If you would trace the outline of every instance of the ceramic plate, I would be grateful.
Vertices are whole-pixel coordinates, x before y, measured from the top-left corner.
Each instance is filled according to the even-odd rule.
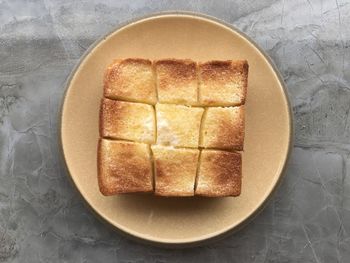
[[[69,78],[62,108],[60,132],[63,155],[72,181],[87,203],[97,215],[116,229],[137,239],[167,246],[183,246],[194,245],[220,237],[239,228],[260,211],[280,181],[288,157],[292,139],[292,125],[291,112],[283,82],[271,61],[263,51],[246,36],[231,26],[210,17],[188,13],[163,13],[136,20],[120,27],[93,44],[83,57]],[[135,57],[154,59],[167,58],[189,58],[196,61],[238,59],[247,59],[249,63],[249,83],[246,104],[246,125],[245,148],[243,155],[243,170],[242,193],[238,198],[163,198],[150,195],[122,195],[110,197],[103,196],[98,190],[96,160],[97,154],[99,107],[102,89],[104,71],[114,58],[126,58]]]

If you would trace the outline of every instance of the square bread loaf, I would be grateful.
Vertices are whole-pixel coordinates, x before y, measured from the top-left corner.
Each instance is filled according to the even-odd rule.
[[[190,60],[164,59],[166,60],[159,60],[155,62],[155,67],[157,79],[157,84],[158,98],[160,103],[184,104],[187,105],[197,105],[197,93],[198,85],[197,76],[196,63]]]
[[[100,113],[100,133],[102,137],[127,140],[148,143],[155,143],[155,116],[154,109],[151,105],[139,103],[126,102],[107,99],[102,99]]]
[[[202,123],[202,128],[201,141],[200,146],[207,148],[227,149],[232,150],[236,150],[240,151],[243,150],[244,134],[244,106],[239,106],[235,107],[211,107],[207,109],[204,115]]]
[[[219,197],[240,195],[242,182],[242,152],[244,148],[245,124],[245,105],[248,81],[248,63],[244,60],[236,60],[197,62],[187,59],[161,59],[153,61],[139,58],[116,59],[106,70],[104,82],[104,97],[101,101],[100,114],[100,137],[98,147],[98,181],[100,190],[103,195],[113,195],[123,193],[150,192],[159,196],[177,197],[194,196]]]
[[[112,195],[120,193],[143,192],[153,192],[153,179],[152,164],[150,156],[150,145],[132,142],[108,140],[106,139],[100,139],[98,146],[98,182],[101,193],[105,195]]]
[[[241,167],[242,161],[240,153],[214,150],[202,150],[199,165],[199,169],[195,194],[198,195],[211,197],[230,196],[238,196],[241,192],[241,187],[242,169]]]
[[[107,69],[104,82],[104,96],[108,98],[129,101],[133,101],[154,104],[157,102],[157,98],[156,91],[154,74],[151,61],[144,59],[126,59],[122,60],[118,59],[113,62]]]
[[[167,147],[156,145],[152,146],[154,162],[155,180],[155,194],[163,196],[194,196],[194,187],[197,169],[199,150],[197,149],[178,149],[171,147]]]
[[[157,131],[157,144],[183,147],[187,147],[198,148],[199,139],[199,135],[201,120],[204,110],[205,109],[194,107],[189,107],[180,105],[164,104],[157,104],[156,107]]]

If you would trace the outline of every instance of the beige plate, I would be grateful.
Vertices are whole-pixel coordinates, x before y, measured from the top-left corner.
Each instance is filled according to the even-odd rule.
[[[94,212],[117,229],[134,237],[156,244],[175,246],[196,245],[237,229],[259,212],[280,181],[288,157],[292,139],[292,119],[289,105],[283,82],[274,66],[265,54],[245,35],[228,25],[213,18],[189,13],[163,13],[138,20],[122,26],[98,41],[88,50],[68,80],[66,93],[61,111],[61,140],[63,153],[69,173],[76,187]],[[169,58],[190,58],[196,61],[238,59],[247,59],[249,63],[249,82],[246,109],[246,126],[245,149],[243,156],[243,177],[242,194],[237,198],[162,198],[149,195],[125,195],[106,197],[99,193],[97,181],[96,154],[98,135],[99,102],[102,95],[102,86],[104,70],[113,58],[139,57],[152,59]]]

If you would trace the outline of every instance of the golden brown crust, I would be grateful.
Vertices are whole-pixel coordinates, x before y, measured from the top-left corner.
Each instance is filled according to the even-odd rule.
[[[150,60],[135,58],[131,58],[127,59],[122,59],[114,60],[112,64],[107,68],[104,79],[104,96],[108,98],[147,103],[151,104],[155,104],[157,100],[156,95],[155,81],[152,67],[152,63]]]
[[[170,78],[176,79],[180,81],[186,81],[190,79],[196,78],[196,62],[193,61],[189,59],[164,59],[160,60],[157,60],[154,62],[157,69],[162,68],[172,74],[171,75]]]
[[[148,60],[150,59],[136,58],[128,58],[121,60],[121,61],[126,64],[132,64],[130,63],[137,64],[143,64],[148,66],[152,65],[152,61]]]
[[[199,171],[195,193],[197,195],[212,197],[231,196],[236,196],[240,195],[241,191],[242,165],[241,153],[211,150],[202,150],[201,154]]]
[[[157,78],[157,82],[158,98],[161,103],[173,103],[191,105],[196,105],[197,103],[198,82],[197,81],[197,67],[195,62],[191,60],[169,59],[164,59],[155,61],[155,69]]]
[[[207,109],[202,125],[201,137],[201,141],[200,146],[207,148],[227,149],[240,151],[243,150],[245,125],[244,126],[245,113],[244,106],[240,106],[238,107],[211,107]]]
[[[248,78],[248,64],[246,60],[234,61],[229,60],[227,61],[211,61],[199,64],[199,83],[200,102],[202,105],[219,106],[232,106],[243,105],[245,102]]]
[[[101,101],[100,116],[100,140],[98,146],[98,181],[101,192],[105,195],[112,195],[120,193],[145,192],[155,191],[155,195],[168,196],[189,196],[198,195],[214,197],[229,196],[238,196],[241,191],[242,163],[241,154],[233,151],[243,151],[244,133],[244,107],[247,89],[248,75],[248,61],[210,61],[198,64],[190,59],[166,59],[151,61],[146,59],[130,58],[115,60],[106,70],[104,81],[104,97]],[[171,146],[186,148],[179,149]]]
[[[155,194],[162,196],[194,196],[194,186],[196,174],[199,150],[193,149],[177,149],[170,147],[157,146],[152,146],[155,169]]]
[[[152,167],[150,159],[150,150],[148,145],[144,144],[121,141],[113,141],[104,139],[100,139],[98,145],[98,181],[100,190],[103,195],[112,195],[120,193],[141,192],[153,192],[152,179],[153,176],[152,171]]]
[[[181,147],[190,147],[197,148],[199,140],[199,134],[201,118],[204,111],[204,109],[195,107],[189,107],[180,105],[160,104],[156,104],[157,126],[157,144],[165,145],[169,145]]]
[[[102,137],[109,138],[129,140],[150,143],[155,143],[155,116],[153,107],[150,105],[138,103],[126,102],[107,99],[101,99],[100,116],[100,134]]]

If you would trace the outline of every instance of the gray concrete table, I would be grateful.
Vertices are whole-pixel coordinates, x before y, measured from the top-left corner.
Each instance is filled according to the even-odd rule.
[[[265,1],[141,1],[108,1],[0,0],[0,262],[252,262],[350,262],[350,18],[350,2],[342,0]],[[285,180],[266,209],[249,225],[239,232],[223,240],[204,247],[181,250],[166,250],[136,243],[120,236],[99,222],[84,206],[81,199],[68,180],[59,156],[57,127],[58,123],[58,111],[64,90],[63,84],[78,59],[94,40],[128,19],[163,10],[184,10],[200,12],[215,16],[235,25],[254,39],[273,59],[282,73],[289,90],[295,117],[295,146]]]

